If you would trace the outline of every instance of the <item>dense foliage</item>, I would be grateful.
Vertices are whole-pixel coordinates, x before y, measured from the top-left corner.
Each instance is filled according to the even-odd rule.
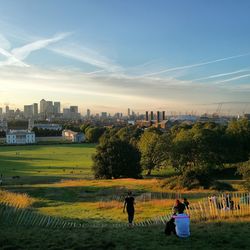
[[[96,178],[106,178],[108,179],[113,178],[128,177],[137,178],[141,175],[140,160],[140,155],[138,150],[132,145],[125,141],[123,141],[115,137],[110,140],[107,140],[97,146],[97,153],[94,155],[93,160],[94,161],[93,170]]]
[[[142,169],[146,170],[149,176],[152,170],[171,166],[175,169],[177,176],[176,183],[181,186],[190,188],[200,186],[207,188],[215,184],[216,173],[224,168],[225,164],[237,164],[249,161],[250,149],[250,122],[245,119],[241,120],[232,120],[227,126],[210,122],[206,123],[196,123],[193,125],[188,125],[184,124],[176,125],[167,131],[161,131],[155,128],[141,129],[131,126],[120,129],[107,129],[101,137],[97,152],[94,159],[95,163],[94,171],[95,175],[102,172],[101,177],[107,178],[123,176],[118,170],[123,168],[132,161],[128,152],[128,146],[140,152],[140,164]],[[246,179],[250,169],[244,165],[239,171]],[[138,176],[137,166],[130,169],[135,171],[134,176]],[[114,175],[110,168],[115,170],[118,174]],[[126,165],[121,165],[126,161]]]

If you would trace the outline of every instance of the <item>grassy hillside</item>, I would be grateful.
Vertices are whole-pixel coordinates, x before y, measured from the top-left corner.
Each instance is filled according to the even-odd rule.
[[[66,230],[16,227],[4,228],[0,225],[0,249],[55,249],[94,249],[115,249],[119,250],[126,249],[144,250],[151,249],[181,249],[185,250],[190,249],[217,250],[225,249],[229,250],[234,249],[248,249],[250,244],[250,239],[249,235],[250,227],[250,218],[234,219],[222,222],[204,222],[193,224],[191,222],[191,237],[188,239],[179,239],[174,236],[166,237],[163,232],[165,226],[158,226],[135,228],[105,228],[87,228]]]

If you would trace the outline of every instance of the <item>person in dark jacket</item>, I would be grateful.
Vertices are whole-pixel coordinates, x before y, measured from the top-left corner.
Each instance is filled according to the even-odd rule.
[[[132,226],[133,221],[134,217],[135,209],[134,210],[135,200],[133,196],[132,197],[132,192],[130,192],[132,191],[128,192],[128,196],[125,199],[124,203],[123,212],[125,212],[125,208],[126,209],[128,216],[129,227],[130,226]]]

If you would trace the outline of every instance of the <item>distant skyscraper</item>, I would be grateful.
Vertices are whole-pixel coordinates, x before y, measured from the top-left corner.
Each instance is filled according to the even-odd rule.
[[[0,106],[0,116],[1,114],[2,116],[3,110]]]
[[[130,108],[128,108],[128,116],[129,118],[131,114],[130,113]]]
[[[107,112],[101,112],[101,118],[107,118]]]
[[[90,118],[91,113],[90,109],[87,109],[87,118]]]
[[[47,104],[46,100],[42,99],[40,102],[40,113],[45,114],[47,109]]]
[[[24,117],[27,118],[32,118],[33,116],[33,105],[24,105]]]
[[[7,115],[9,112],[9,107],[8,104],[5,108],[5,111]]]
[[[47,101],[46,104],[46,113],[51,115],[52,113],[53,115],[54,111],[53,102],[51,101]]]
[[[150,120],[149,119],[148,111],[146,111],[145,118],[146,121]]]
[[[152,110],[150,113],[150,120],[154,120],[154,115]]]
[[[64,108],[63,111],[63,117],[67,119],[70,118],[70,109],[68,108]]]
[[[165,111],[162,111],[162,120],[165,120]]]
[[[157,111],[157,122],[161,121],[160,120],[160,113],[161,112]]]
[[[59,114],[61,112],[60,103],[61,102],[54,102],[54,112],[55,114]]]
[[[70,106],[70,112],[73,113],[78,113],[78,106]]]
[[[33,114],[36,118],[38,115],[38,103],[34,103],[33,106]]]

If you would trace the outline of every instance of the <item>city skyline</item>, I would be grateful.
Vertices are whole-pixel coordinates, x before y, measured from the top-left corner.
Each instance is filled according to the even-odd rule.
[[[250,1],[241,1],[236,3],[229,1],[211,1],[207,2],[191,1],[187,2],[157,1],[79,1],[49,1],[35,2],[27,0],[7,2],[0,0],[1,5],[0,14],[0,107],[4,108],[6,104],[14,108],[22,107],[30,103],[36,103],[42,99],[60,101],[63,108],[72,105],[78,105],[81,113],[89,109],[94,112],[106,111],[113,114],[122,111],[125,115],[127,108],[142,112],[149,110],[170,110],[178,112],[216,112],[219,103],[225,103],[222,108],[224,112],[239,113],[250,112],[250,107],[247,103],[250,95],[250,35],[247,31],[250,27]]]

